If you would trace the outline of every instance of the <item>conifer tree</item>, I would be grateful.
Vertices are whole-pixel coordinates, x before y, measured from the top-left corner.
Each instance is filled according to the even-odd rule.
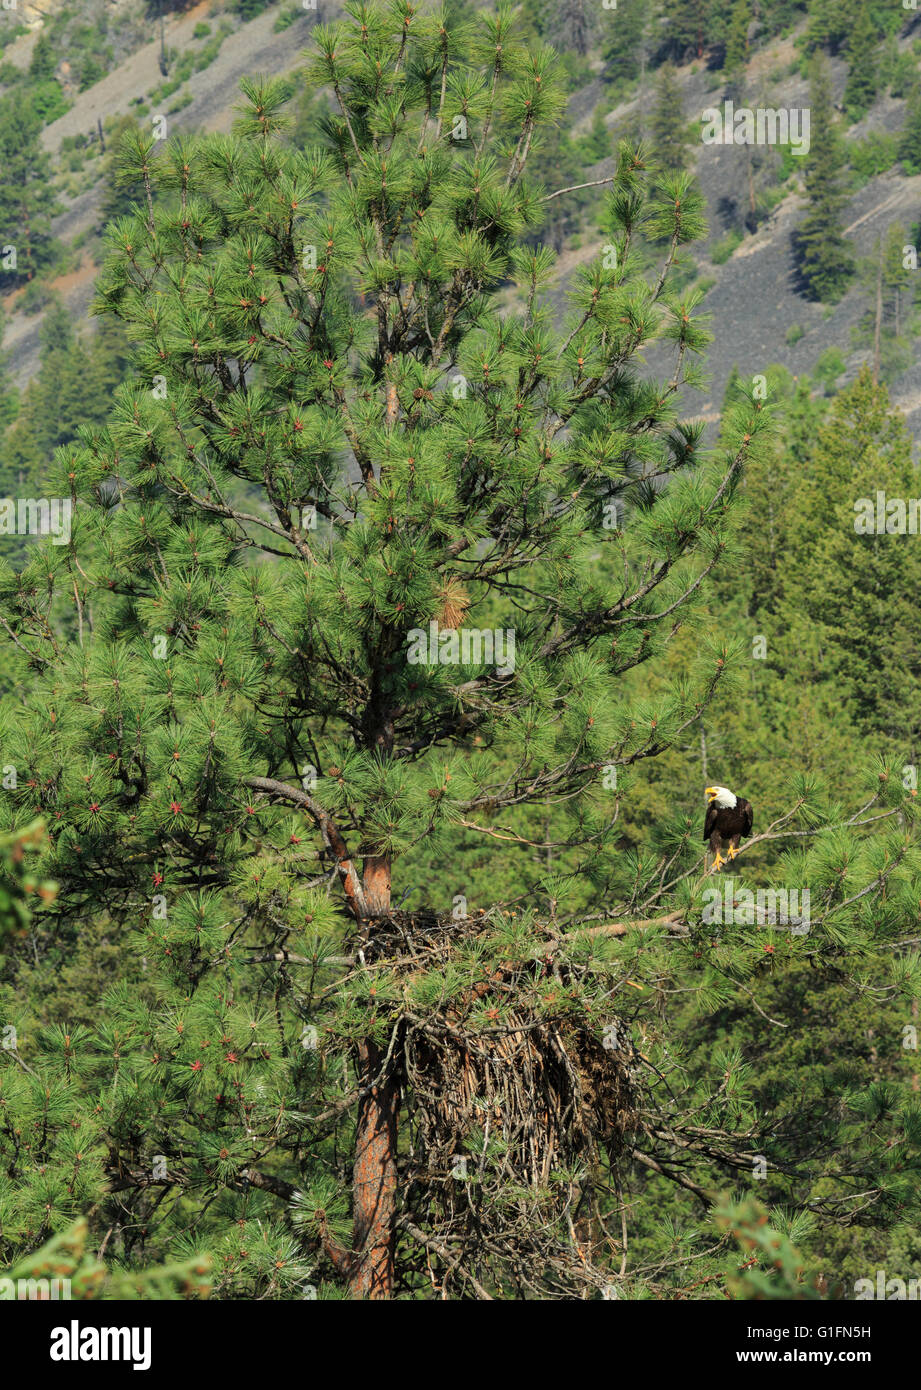
[[[641,0],[622,0],[616,11],[606,12],[603,17],[604,27],[602,42],[602,50],[606,65],[606,78],[612,83],[632,81],[639,77],[645,66],[645,48],[650,28],[650,7]]]
[[[905,524],[900,533],[897,503],[906,508],[919,492],[909,436],[901,418],[891,409],[886,386],[874,383],[869,368],[864,367],[856,381],[839,395],[818,434],[795,499],[802,522],[790,557],[802,582],[799,597],[788,596],[789,607],[798,601],[817,632],[824,659],[820,678],[843,692],[861,732],[885,739],[904,753],[904,764],[914,763],[921,749],[921,659],[915,638],[915,596],[921,587],[921,559]],[[878,492],[894,504],[883,512],[885,531],[878,532]]]
[[[748,34],[751,21],[751,11],[750,0],[735,0],[730,16],[723,62],[723,69],[729,81],[738,82],[743,75],[749,54]]]
[[[844,94],[844,104],[852,120],[859,120],[871,107],[876,97],[878,81],[878,35],[868,5],[861,4],[857,8],[854,25],[849,35],[847,49],[848,73]]]
[[[37,81],[53,78],[58,62],[53,43],[47,34],[40,33],[33,49],[29,65],[29,76]]]
[[[913,271],[905,266],[907,232],[900,222],[892,222],[884,239],[877,238],[872,255],[863,259],[860,266],[861,278],[868,300],[866,312],[852,330],[853,342],[871,348],[873,377],[888,379],[905,369],[911,361],[910,337],[914,324]]]
[[[53,259],[54,247],[50,224],[52,216],[57,209],[51,181],[49,161],[39,139],[41,123],[30,103],[12,95],[0,100],[0,245],[4,248],[0,266],[0,287],[9,290],[30,279]],[[16,257],[16,266],[8,264],[8,248],[14,248]]]
[[[680,170],[685,168],[688,162],[688,147],[693,141],[684,113],[684,99],[682,87],[672,63],[664,63],[655,78],[654,103],[649,122],[650,136],[655,155],[665,170]]]
[[[670,57],[680,62],[692,57],[701,58],[710,44],[720,36],[716,33],[721,6],[713,4],[713,0],[664,0],[663,11],[663,29]]]
[[[846,40],[855,17],[848,6],[843,5],[837,0],[810,0],[805,37],[806,51],[812,53],[816,48],[821,48],[835,54]]]
[[[794,237],[804,289],[811,298],[834,302],[843,294],[855,269],[854,261],[841,228],[841,216],[846,197],[843,182],[846,154],[834,112],[829,68],[826,60],[818,55],[812,65],[810,95],[811,117],[811,147],[805,162],[805,188],[808,200],[808,211]]]
[[[898,156],[906,175],[914,175],[921,172],[921,82],[915,81],[908,95],[904,125],[899,135]]]

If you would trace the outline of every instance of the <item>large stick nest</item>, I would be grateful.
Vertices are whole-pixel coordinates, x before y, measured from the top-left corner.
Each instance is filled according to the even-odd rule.
[[[598,1199],[633,1131],[640,1127],[636,1059],[627,1028],[611,1017],[603,1040],[564,1008],[554,1017],[533,1006],[535,968],[554,977],[562,998],[588,967],[564,963],[552,951],[545,960],[484,962],[483,979],[443,1005],[406,1014],[394,1065],[402,1083],[408,1116],[408,1152],[401,1142],[405,1202],[415,1224],[435,1233],[435,1241],[471,1271],[501,1265],[524,1290],[561,1292],[603,1284],[608,1277],[593,1264],[602,1232]],[[495,927],[481,919],[444,919],[428,913],[395,914],[375,924],[365,946],[365,958],[406,976],[420,968],[420,954],[427,970],[447,965],[460,943]],[[484,1007],[497,1021],[483,1027]],[[464,1271],[455,1269],[452,1278],[464,1280]]]

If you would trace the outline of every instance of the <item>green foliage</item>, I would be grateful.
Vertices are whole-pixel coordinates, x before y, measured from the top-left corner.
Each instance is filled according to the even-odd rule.
[[[210,1290],[211,1259],[206,1255],[194,1255],[185,1260],[161,1267],[140,1270],[110,1269],[88,1250],[89,1224],[82,1218],[65,1231],[53,1237],[40,1249],[3,1272],[4,1278],[25,1282],[27,1288],[47,1299],[55,1281],[66,1280],[70,1298],[77,1300],[163,1300],[207,1297]]]
[[[235,0],[235,7],[237,12],[242,20],[248,21],[254,18],[270,6],[274,0]]]
[[[906,174],[913,175],[921,172],[921,83],[916,79],[910,91],[906,108],[905,120],[898,142],[898,157]]]
[[[726,263],[743,240],[742,235],[737,229],[731,229],[727,234],[711,245],[709,254],[712,262],[718,266]]]
[[[308,83],[247,82],[234,132],[158,145],[135,122],[111,132],[105,184],[108,261],[99,285],[100,334],[79,336],[54,304],[45,318],[39,376],[8,407],[1,492],[50,491],[74,501],[73,536],[62,546],[5,537],[0,592],[7,642],[0,721],[2,791],[0,1021],[16,1041],[0,1050],[0,1259],[28,1278],[63,1260],[83,1296],[272,1299],[366,1295],[359,1151],[371,1093],[392,1095],[397,1110],[394,1287],[399,1297],[586,1297],[611,1284],[642,1297],[814,1298],[825,1270],[852,1282],[866,1252],[911,1265],[920,1167],[916,1055],[899,1041],[919,990],[917,804],[902,774],[918,753],[912,538],[854,534],[855,497],[915,489],[907,437],[867,372],[832,404],[813,392],[845,371],[840,348],[822,355],[813,382],[774,365],[730,382],[714,447],[676,405],[693,397],[708,336],[687,248],[705,235],[701,195],[681,168],[688,138],[671,68],[661,73],[652,148],[612,147],[603,118],[574,136],[563,117],[565,92],[588,65],[519,40],[510,14],[441,16],[361,7],[345,24],[317,29]],[[666,5],[661,18],[622,0],[623,29],[607,54],[612,80],[634,82],[661,27],[663,57],[708,52],[740,81],[742,44],[803,18],[802,4],[767,4],[749,37],[748,6]],[[510,1118],[519,1099],[535,1127],[562,1054],[583,1084],[584,1115],[539,1179],[517,1157]],[[754,800],[756,837],[723,876],[706,872],[699,790],[717,777]],[[714,882],[733,905],[755,891],[812,890],[812,921],[802,936],[758,911],[714,924],[704,914]],[[819,77],[809,215],[835,228],[843,180]],[[885,332],[910,323],[894,230],[880,252]],[[555,254],[580,232],[584,251],[562,302]],[[611,154],[606,192],[557,194]],[[516,633],[511,669],[478,639],[494,630]],[[408,659],[435,622],[446,662]],[[890,147],[868,136],[854,166],[874,172]],[[614,1095],[627,1131],[591,1107]],[[508,1077],[504,1108],[476,1090]],[[756,1205],[740,1188],[763,1159]],[[813,278],[834,292],[834,266],[822,261]],[[551,23],[545,11],[522,18],[531,35]]]
[[[659,70],[656,80],[653,110],[650,119],[650,136],[657,158],[665,170],[683,169],[689,160],[688,147],[693,140],[689,125],[685,119],[683,91],[673,67],[666,62]]]
[[[606,28],[602,45],[606,78],[615,88],[627,86],[638,78],[643,67],[646,47],[650,44],[649,28],[650,10],[643,0],[622,0],[617,9],[616,23]]]
[[[4,230],[4,244],[16,246],[17,268],[0,268],[0,286],[8,290],[31,278],[54,259],[55,248],[50,229],[51,216],[57,210],[51,183],[48,157],[41,148],[39,137],[41,122],[32,103],[20,101],[15,95],[0,99],[0,225]]]
[[[866,312],[852,330],[852,340],[855,346],[871,348],[874,374],[887,380],[896,376],[908,366],[911,360],[911,340],[917,330],[916,297],[913,279],[914,272],[905,265],[907,231],[899,222],[892,222],[882,243],[877,239],[873,255],[864,259],[860,266],[860,277],[868,300]]]
[[[29,908],[30,895],[36,895],[36,900],[51,901],[57,893],[57,885],[50,881],[37,881],[28,871],[28,855],[41,847],[45,832],[43,821],[37,821],[23,829],[0,836],[0,939],[9,931],[24,931],[32,920]]]
[[[854,261],[841,230],[841,214],[846,196],[842,174],[846,160],[844,144],[834,116],[829,71],[826,63],[817,58],[813,64],[810,99],[811,105],[811,149],[805,160],[805,187],[809,205],[808,211],[796,234],[795,241],[803,287],[810,298],[832,302],[841,297],[854,273]]]
[[[895,164],[897,156],[896,138],[884,132],[872,131],[863,139],[849,143],[849,155],[851,166],[862,181],[886,172]]]
[[[723,60],[723,70],[729,80],[737,80],[743,72],[749,56],[749,41],[748,37],[752,16],[750,0],[735,0],[731,12]]]
[[[857,727],[868,734],[888,734],[901,749],[916,748],[921,732],[915,697],[921,674],[910,634],[912,595],[921,575],[911,535],[884,537],[859,531],[858,498],[875,498],[880,485],[890,497],[906,499],[918,494],[909,438],[901,422],[890,414],[886,388],[874,386],[867,370],[837,398],[826,423],[820,429],[800,495],[803,529],[802,548],[797,547],[792,557],[802,582],[799,600],[826,655],[826,675],[852,710]]]
[[[719,41],[725,21],[725,8],[715,0],[663,0],[661,19],[663,41],[668,57],[676,61],[684,61],[693,56],[702,57],[711,44]]]
[[[814,372],[816,379],[822,384],[827,395],[833,395],[838,380],[846,369],[846,361],[840,348],[832,346],[822,352],[816,361]]]
[[[33,109],[43,125],[51,123],[66,112],[70,104],[66,98],[59,83],[53,79],[35,82],[30,89],[30,101]]]
[[[732,1298],[761,1300],[768,1299],[815,1299],[820,1296],[815,1289],[804,1282],[802,1258],[787,1236],[770,1225],[768,1212],[755,1200],[747,1199],[740,1203],[724,1200],[716,1209],[717,1228],[730,1234],[739,1246],[744,1258],[743,1265],[726,1273],[725,1293]]]
[[[861,4],[857,9],[855,21],[848,37],[847,49],[848,75],[844,93],[844,103],[851,120],[859,120],[873,104],[877,93],[878,69],[877,31],[868,6]]]
[[[58,59],[55,53],[53,44],[48,34],[41,33],[38,38],[33,48],[29,66],[29,77],[39,83],[53,78],[58,64]]]

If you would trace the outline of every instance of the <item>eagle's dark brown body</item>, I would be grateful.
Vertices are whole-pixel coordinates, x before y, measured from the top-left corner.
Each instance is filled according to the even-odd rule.
[[[722,847],[726,842],[730,847],[730,858],[733,858],[738,850],[741,838],[750,835],[753,822],[753,810],[750,802],[743,798],[737,796],[735,807],[720,807],[712,800],[707,809],[703,835],[703,841],[708,842],[713,853],[720,861]]]

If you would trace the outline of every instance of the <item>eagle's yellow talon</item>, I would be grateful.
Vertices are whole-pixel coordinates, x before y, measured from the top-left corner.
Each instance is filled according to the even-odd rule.
[[[713,869],[716,871],[720,871],[724,864],[725,864],[729,861],[722,857],[719,851],[717,850],[713,865]]]
[[[731,845],[730,845],[728,849],[728,859],[733,860],[739,852],[739,849]]]

